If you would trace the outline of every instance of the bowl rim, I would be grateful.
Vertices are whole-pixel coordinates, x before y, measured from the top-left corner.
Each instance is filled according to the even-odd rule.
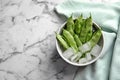
[[[102,34],[102,44],[103,42],[101,52],[100,51],[99,55],[92,60],[82,64],[75,63],[69,60],[62,55],[62,50],[60,49],[58,40],[56,38],[56,46],[58,53],[63,60],[68,63],[75,66],[86,66],[93,63],[99,59],[103,53],[104,41],[104,36],[102,31],[101,30]],[[60,34],[61,30],[67,22],[64,22],[59,28],[57,32],[58,33]],[[94,27],[100,28],[100,26],[98,26],[93,20],[92,23],[96,26]]]

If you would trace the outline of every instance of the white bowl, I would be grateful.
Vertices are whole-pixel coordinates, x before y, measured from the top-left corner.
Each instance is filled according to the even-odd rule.
[[[98,56],[93,59],[90,61],[85,63],[81,63],[81,64],[73,62],[67,59],[63,56],[63,50],[62,45],[61,47],[57,39],[56,40],[56,47],[58,52],[62,59],[66,61],[68,63],[75,66],[85,66],[90,64],[94,62],[99,59],[102,54],[103,47],[104,43],[104,41],[103,32],[102,35],[98,44],[99,44],[99,47],[100,45],[102,49],[101,50],[101,51]],[[66,21],[59,29],[57,33],[60,34],[61,34],[62,28],[64,28],[66,23]],[[93,28],[100,28],[94,21],[93,23]]]

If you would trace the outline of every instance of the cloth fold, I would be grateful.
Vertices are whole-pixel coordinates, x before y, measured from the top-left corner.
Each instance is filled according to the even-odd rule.
[[[72,13],[74,18],[80,16],[82,13],[85,18],[89,16],[91,12],[94,21],[102,28],[104,37],[104,42],[103,53],[102,51],[103,56],[98,60],[94,63],[90,65],[84,67],[80,67],[78,72],[75,77],[74,80],[120,80],[120,76],[119,78],[120,72],[120,48],[119,50],[120,44],[120,23],[120,2],[114,3],[105,3],[87,2],[83,2],[79,0],[70,0],[63,2],[63,3],[56,6],[55,9],[56,10],[58,14],[65,15],[67,17],[71,16]]]

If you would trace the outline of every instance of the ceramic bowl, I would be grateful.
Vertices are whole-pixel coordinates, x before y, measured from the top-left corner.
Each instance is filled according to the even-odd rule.
[[[102,54],[104,42],[104,37],[102,32],[102,35],[98,43],[98,45],[102,48],[98,56],[92,59],[92,60],[85,63],[81,63],[81,64],[73,62],[69,60],[63,56],[63,52],[64,52],[62,47],[56,38],[56,47],[58,52],[62,59],[66,61],[68,63],[75,66],[85,66],[90,64],[94,62],[99,59]],[[61,34],[62,30],[62,28],[64,28],[66,24],[66,22],[63,24],[62,24],[57,33],[60,34]],[[100,28],[94,21],[93,24],[93,29],[95,29]]]

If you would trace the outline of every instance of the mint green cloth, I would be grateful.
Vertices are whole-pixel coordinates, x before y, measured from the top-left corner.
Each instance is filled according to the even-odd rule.
[[[72,13],[74,17],[75,17],[79,16],[81,13],[83,14],[85,18],[89,16],[91,12],[94,21],[102,28],[104,37],[104,45],[102,55],[99,60],[98,60],[94,63],[90,65],[84,67],[80,67],[79,70],[76,75],[74,79],[75,80],[120,80],[120,31],[119,27],[120,19],[120,2],[114,3],[103,3],[83,2],[79,0],[68,0],[70,1],[66,1],[61,4],[57,5],[55,8],[57,12],[58,13],[66,16],[67,17],[71,16]]]

